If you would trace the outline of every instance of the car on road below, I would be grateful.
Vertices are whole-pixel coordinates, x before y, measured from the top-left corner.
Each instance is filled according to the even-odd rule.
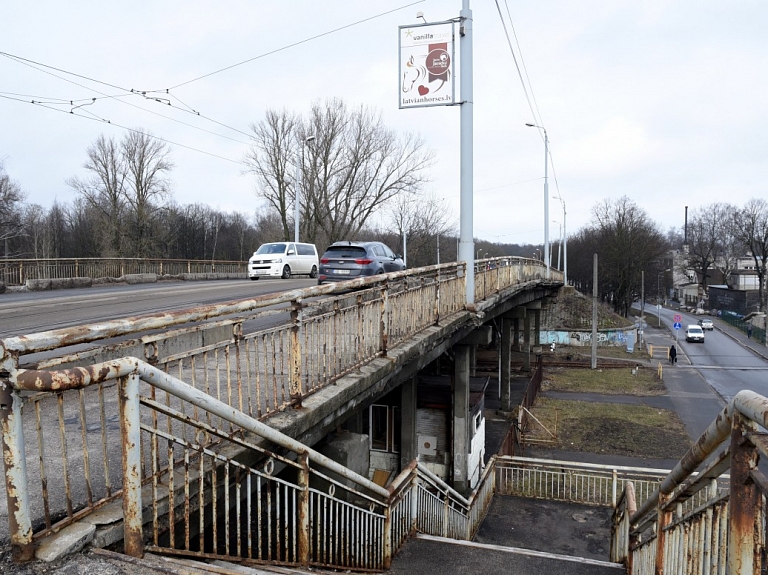
[[[705,339],[704,331],[701,326],[693,324],[695,325],[688,325],[685,331],[685,337],[687,342],[699,342],[704,343]]]
[[[365,242],[355,241],[341,241],[330,245],[320,259],[320,266],[318,280],[318,284],[348,280],[363,276],[368,276],[404,270],[406,266],[401,256],[395,253],[382,242],[372,241]]]
[[[707,318],[698,321],[699,326],[704,330],[713,330],[714,328],[714,324],[712,320]]]

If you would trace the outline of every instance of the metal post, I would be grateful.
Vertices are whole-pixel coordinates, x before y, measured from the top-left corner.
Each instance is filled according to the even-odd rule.
[[[139,385],[140,379],[138,374],[131,374],[122,378],[120,388],[120,409],[121,417],[120,421],[122,448],[123,494],[123,510],[124,548],[127,555],[135,557],[143,557],[143,520],[141,490],[141,462]],[[169,491],[168,498],[170,507],[175,505],[175,494]]]
[[[755,482],[750,476],[750,471],[757,467],[758,451],[747,437],[747,433],[756,429],[756,424],[737,412],[733,417],[731,437],[731,467],[730,472],[731,492],[729,506],[728,563],[727,573],[752,574],[756,575],[761,572],[759,534],[761,492]]]
[[[591,354],[591,369],[597,369],[597,325],[598,283],[598,256],[595,252],[593,259],[593,298],[592,321]]]
[[[548,135],[546,129],[542,126],[532,123],[524,124],[529,127],[534,127],[542,130],[544,134],[545,152],[544,196],[544,248],[543,259],[546,266],[546,277],[548,280],[551,276],[550,270],[549,243],[549,200],[548,177]]]
[[[298,149],[296,155],[296,167],[294,183],[295,193],[295,219],[294,242],[298,243],[300,236],[299,232],[300,218],[301,185],[303,184],[303,176],[302,172],[304,155],[304,146],[315,139],[315,135],[312,135],[305,138],[305,139],[300,145],[300,154]]]
[[[302,319],[302,303],[300,297],[292,302],[291,321],[292,325],[291,332],[290,363],[291,367],[290,378],[290,396],[292,401],[292,405],[296,408],[300,408],[302,400],[303,392],[301,384],[301,368],[302,364],[301,351],[300,330]]]
[[[672,519],[672,513],[667,505],[670,495],[658,494],[656,532],[656,553],[654,567],[654,571],[655,575],[663,575],[665,572],[664,568],[665,558],[667,532],[666,528],[670,523]]]
[[[6,494],[12,555],[14,562],[31,561],[34,557],[34,549],[29,500],[25,449],[23,439],[22,414],[22,399],[10,384],[8,371],[0,372],[0,444],[6,479]]]
[[[388,286],[385,280],[380,291],[381,296],[380,317],[380,350],[383,357],[387,357],[388,347],[389,321],[389,312],[390,308],[388,300]]]
[[[304,452],[298,455],[298,462],[300,465],[298,476],[298,512],[297,516],[298,522],[298,532],[297,536],[298,550],[298,561],[303,566],[308,566],[310,558],[310,529],[309,506],[310,501],[309,486],[309,458],[308,453]]]
[[[549,201],[548,178],[548,137],[546,129],[542,127],[545,138],[545,165],[544,188],[544,208],[545,212],[544,216],[545,220],[544,254],[544,258],[546,263],[546,277],[548,280],[551,276],[550,263],[549,228]]]
[[[566,214],[566,205],[564,201],[562,201],[563,207],[563,263],[564,285],[568,285],[567,272],[567,237]]]
[[[469,6],[469,0],[462,0],[460,31],[460,67],[461,71],[460,84],[461,98],[460,129],[460,240],[458,260],[466,263],[465,299],[467,304],[474,304],[475,284],[473,229],[473,75],[472,32],[472,13]]]
[[[407,265],[407,232],[404,228],[403,231],[403,259],[404,265],[408,266]]]

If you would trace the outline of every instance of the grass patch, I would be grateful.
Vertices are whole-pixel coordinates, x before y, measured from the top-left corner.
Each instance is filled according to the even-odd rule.
[[[597,356],[605,358],[614,358],[628,360],[647,360],[651,358],[646,350],[641,350],[639,345],[635,345],[634,352],[630,354],[626,351],[626,347],[616,346],[598,346],[597,351]],[[584,360],[589,360],[591,357],[591,346],[586,346],[580,347],[563,345],[556,348],[555,354],[558,358],[575,357]]]
[[[675,412],[645,406],[569,401],[540,397],[532,410],[535,416],[551,429],[554,425],[555,412],[557,412],[557,440],[554,447],[564,450],[659,459],[680,459],[691,445],[682,422]],[[543,431],[537,433],[538,437],[545,439],[549,436]]]
[[[637,369],[636,375],[632,375],[632,369],[629,365],[625,368],[614,368],[598,370],[579,368],[546,368],[544,386],[544,390],[573,392],[639,396],[660,395],[666,391],[663,382],[656,379],[656,369],[645,367]]]

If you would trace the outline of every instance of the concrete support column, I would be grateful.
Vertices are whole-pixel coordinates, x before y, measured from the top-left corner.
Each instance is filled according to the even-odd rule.
[[[531,341],[531,314],[526,314],[523,320],[524,327],[523,342],[523,368],[528,371],[530,371],[530,363]]]
[[[476,375],[477,367],[477,346],[473,345],[470,348],[470,376],[473,377]]]
[[[541,320],[541,309],[534,309],[534,340],[533,344],[535,347],[540,346]]]
[[[502,318],[501,323],[500,351],[501,363],[500,377],[501,397],[501,410],[504,412],[512,412],[510,383],[511,363],[511,347],[512,343],[511,332],[512,323],[517,324],[520,320],[514,319]]]
[[[470,346],[457,344],[454,348],[454,357],[453,422],[453,439],[452,443],[453,459],[453,488],[462,493],[466,493],[469,488],[468,465],[469,439],[469,395],[470,361]]]
[[[417,377],[410,377],[401,387],[401,441],[400,452],[401,456],[400,467],[401,471],[412,461],[417,458],[418,453],[417,448],[416,420],[417,402]]]
[[[513,321],[513,328],[512,349],[515,351],[521,351],[520,336],[521,327],[521,323],[520,318],[515,317]]]

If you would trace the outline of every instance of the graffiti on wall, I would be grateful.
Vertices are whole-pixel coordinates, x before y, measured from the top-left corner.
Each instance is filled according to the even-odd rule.
[[[540,332],[539,345],[548,345],[552,343],[559,345],[584,346],[591,345],[592,335],[591,331],[582,331],[551,330]],[[608,330],[598,332],[597,337],[598,345],[615,346],[626,346],[628,333],[635,331],[634,327],[627,330]]]

